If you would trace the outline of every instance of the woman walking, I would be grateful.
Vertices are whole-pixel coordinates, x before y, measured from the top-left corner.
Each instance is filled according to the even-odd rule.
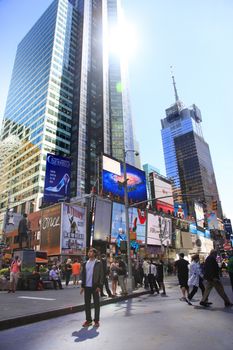
[[[190,266],[189,273],[188,286],[193,286],[193,287],[192,291],[188,294],[188,299],[191,300],[196,293],[198,289],[199,286],[200,288],[203,296],[205,289],[205,288],[203,284],[203,277],[200,266],[199,260],[199,256],[200,255],[196,254],[191,257],[192,261]]]
[[[110,266],[110,276],[112,283],[112,296],[115,297],[117,295],[116,292],[117,287],[118,283],[118,268],[119,268],[115,258],[113,258],[113,261]]]

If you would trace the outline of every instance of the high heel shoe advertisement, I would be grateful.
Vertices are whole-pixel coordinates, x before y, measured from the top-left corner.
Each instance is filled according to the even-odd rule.
[[[44,192],[44,200],[48,202],[56,202],[60,200],[68,200],[70,195],[70,169],[71,165],[70,163],[70,159],[50,154],[47,154],[46,168],[46,172]]]

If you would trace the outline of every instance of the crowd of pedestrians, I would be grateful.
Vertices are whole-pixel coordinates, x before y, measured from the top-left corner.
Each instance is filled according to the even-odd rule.
[[[74,260],[67,258],[62,264],[58,261],[53,261],[53,265],[49,266],[47,270],[48,279],[51,281],[54,289],[63,289],[62,279],[66,288],[71,284],[74,287],[80,288],[80,294],[84,293],[86,320],[82,327],[87,327],[92,324],[91,309],[91,298],[93,298],[94,304],[94,326],[99,327],[100,303],[100,297],[109,297],[114,298],[119,295],[127,296],[127,264],[122,256],[113,257],[110,262],[105,254],[99,255],[95,249],[91,247],[88,253],[88,259],[84,262],[76,258]],[[216,250],[212,250],[204,262],[200,263],[200,259],[198,254],[194,254],[191,258],[191,264],[186,260],[183,253],[179,253],[179,259],[174,262],[173,268],[168,271],[177,275],[179,284],[181,291],[181,301],[185,301],[191,305],[194,297],[200,287],[202,295],[200,306],[207,308],[212,304],[209,300],[210,291],[214,288],[223,300],[225,307],[229,307],[233,306],[230,300],[226,294],[220,278],[220,270],[217,261],[217,254]],[[163,260],[158,257],[151,259],[146,259],[132,260],[132,271],[135,288],[140,287],[150,290],[151,294],[166,296],[164,280],[164,272],[165,268]],[[8,293],[15,292],[21,269],[21,261],[17,255],[10,264],[10,280]],[[41,291],[44,287],[39,268],[33,272],[37,280],[37,289]],[[228,270],[232,288],[233,291],[233,255],[229,258],[228,265]]]

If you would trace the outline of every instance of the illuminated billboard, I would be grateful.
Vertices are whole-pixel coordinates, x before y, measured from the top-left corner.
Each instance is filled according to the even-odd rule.
[[[62,220],[61,243],[61,250],[63,254],[84,254],[86,246],[86,208],[76,205],[72,205],[62,204]]]
[[[48,256],[55,255],[59,255],[61,252],[60,244],[61,242],[60,238],[61,226],[61,205],[59,204],[42,210],[41,225],[40,250],[47,251]]]
[[[102,185],[102,190],[104,195],[109,197],[115,201],[124,203],[124,175],[123,164],[108,157],[103,156],[103,162]],[[131,204],[147,200],[146,177],[145,172],[133,166],[126,164],[127,184],[127,188],[128,194],[129,204]]]
[[[125,241],[127,240],[126,231],[125,210],[125,206],[123,204],[117,203],[113,203],[112,212],[111,240],[113,242],[118,242],[121,240]],[[146,222],[147,221],[143,219],[141,212],[135,208],[129,208],[129,228],[130,232],[135,231],[136,233],[136,240],[143,244],[145,243]]]
[[[194,207],[196,219],[197,226],[198,226],[203,228],[204,226],[204,213],[202,204],[199,204],[201,203],[195,201],[194,203]]]
[[[46,169],[44,189],[44,202],[48,203],[52,203],[57,202],[63,200],[67,200],[70,196],[70,178],[71,160],[67,158],[62,157],[51,154],[47,154],[46,163]]]

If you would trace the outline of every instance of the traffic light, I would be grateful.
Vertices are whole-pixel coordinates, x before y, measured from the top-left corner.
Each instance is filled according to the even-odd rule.
[[[217,200],[213,200],[215,201],[212,201],[212,209],[213,211],[217,211]]]

